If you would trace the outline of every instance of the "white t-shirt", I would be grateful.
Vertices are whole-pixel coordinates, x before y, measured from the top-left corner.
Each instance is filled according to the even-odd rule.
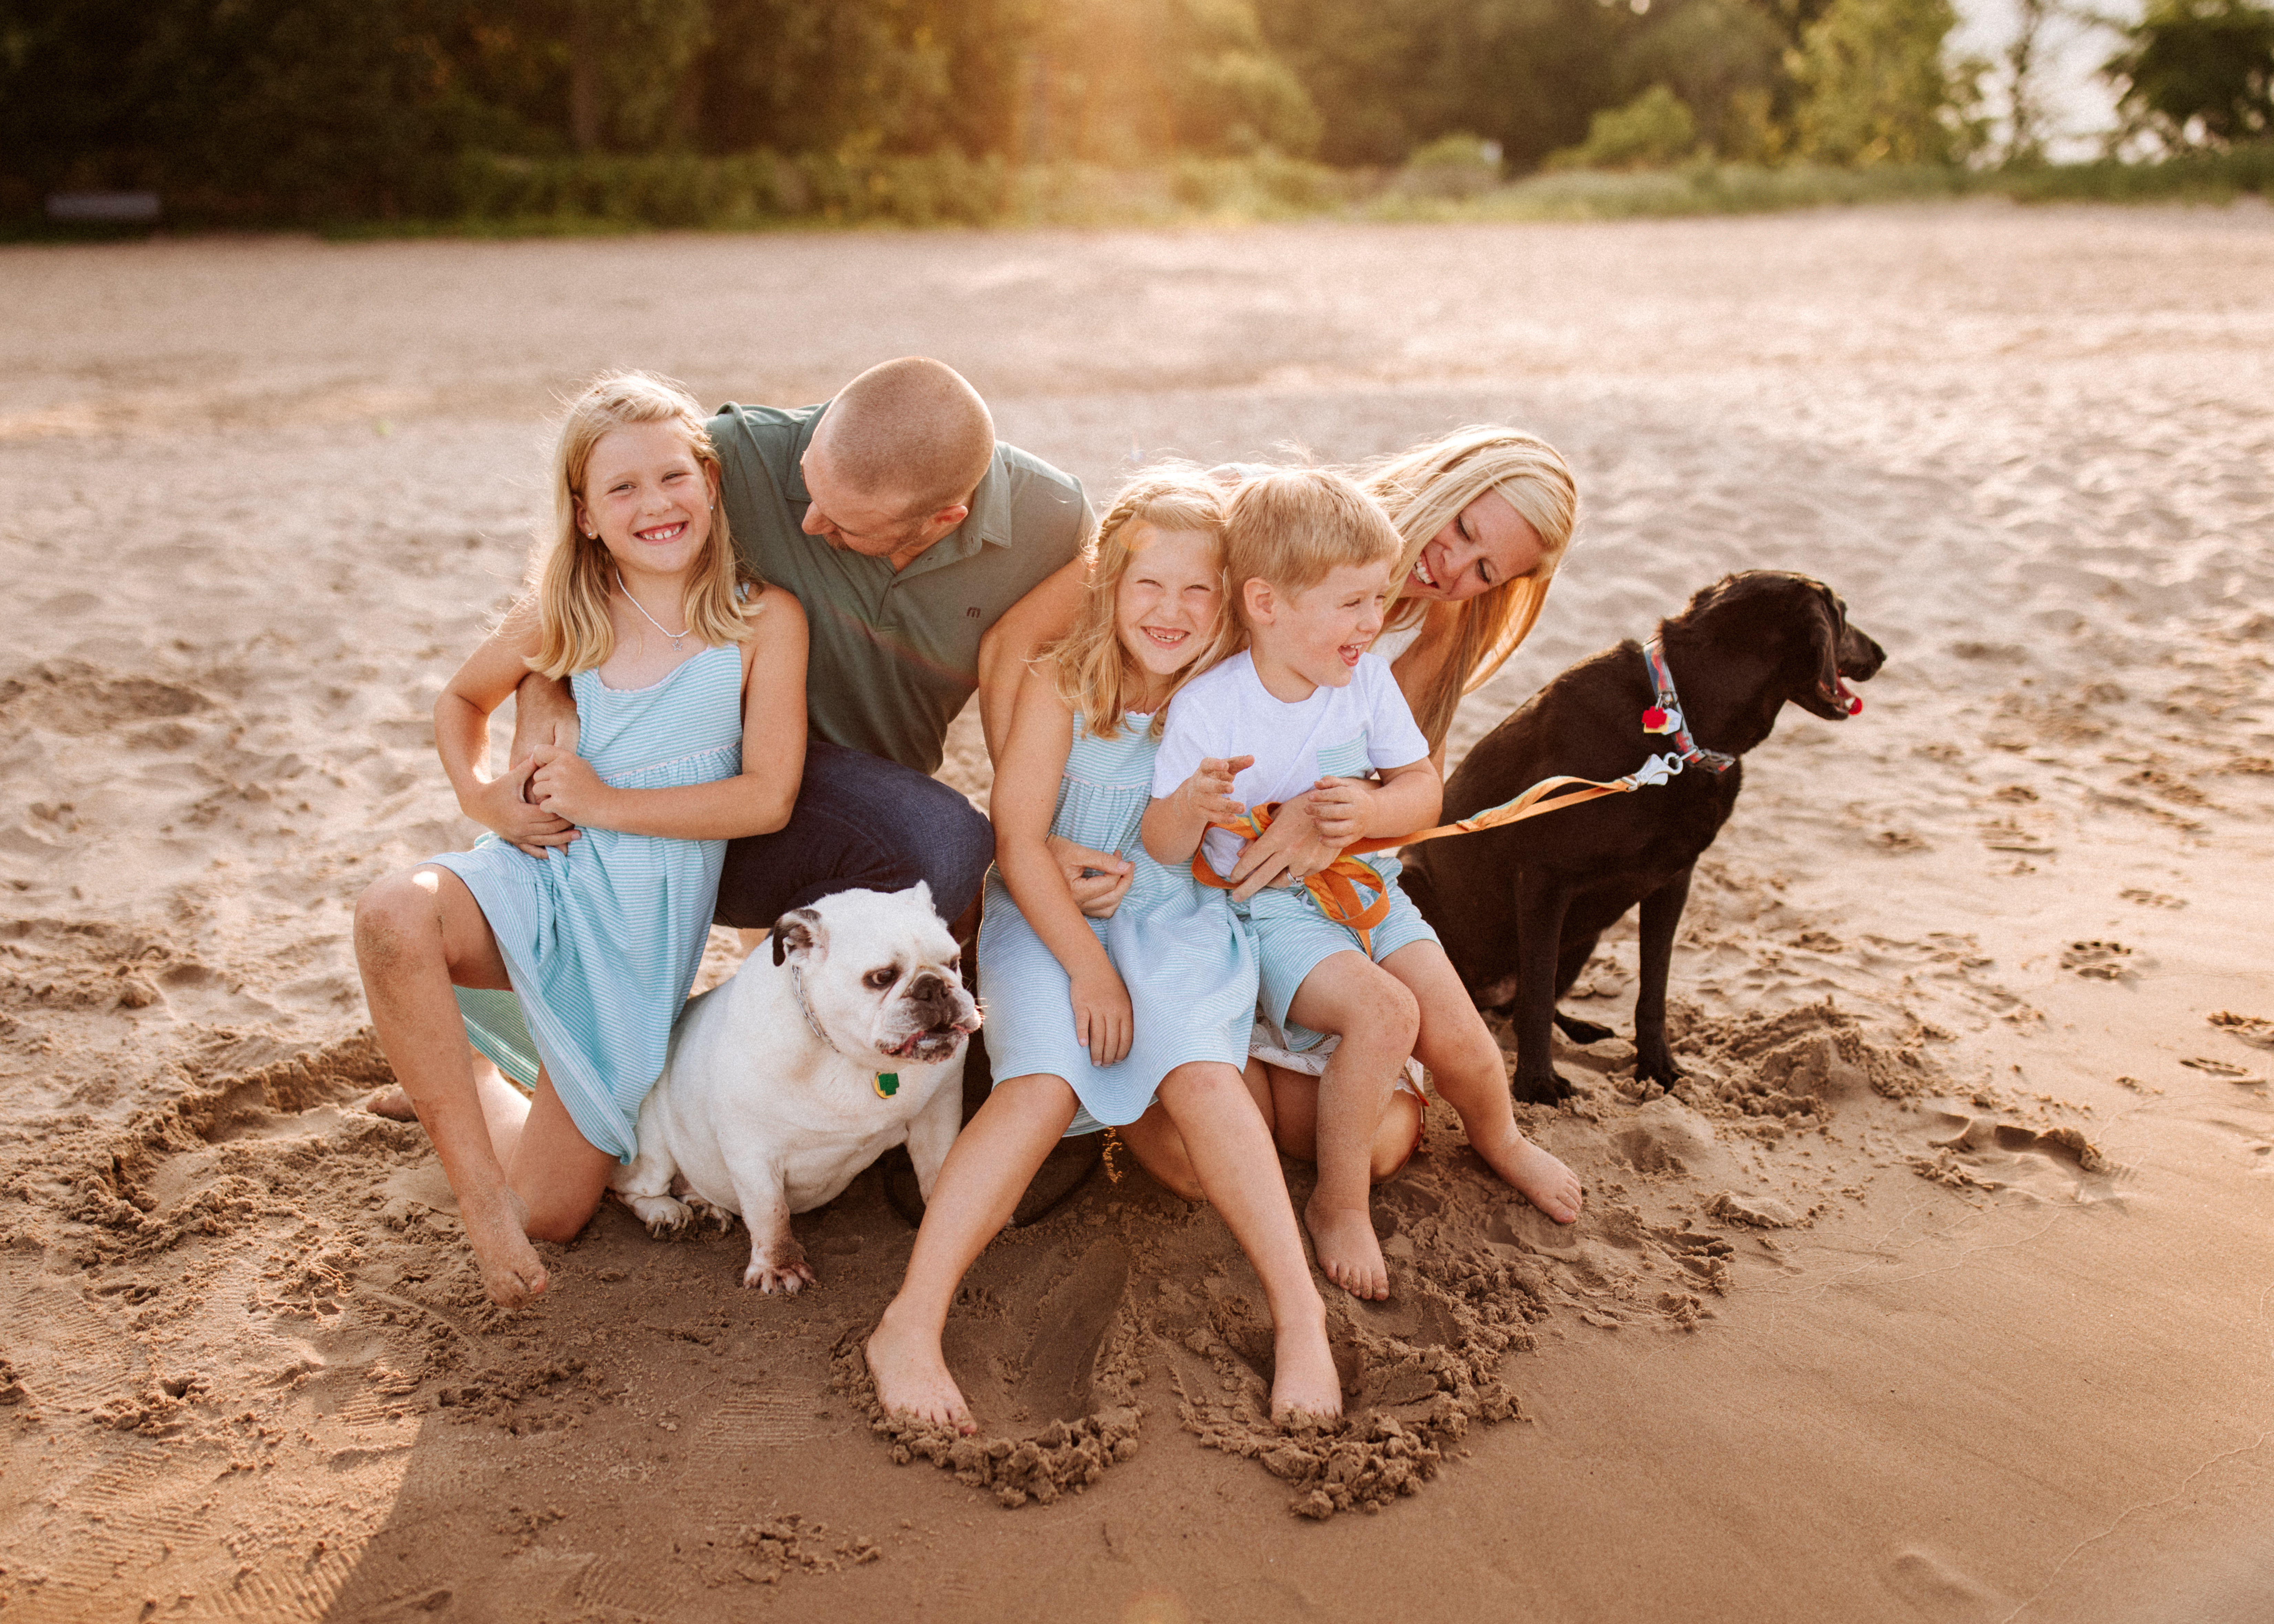
[[[1429,749],[1385,660],[1372,653],[1361,655],[1348,686],[1321,687],[1299,703],[1282,702],[1264,689],[1247,651],[1241,651],[1191,681],[1172,700],[1154,770],[1153,794],[1163,798],[1177,790],[1205,759],[1254,755],[1255,763],[1235,778],[1233,796],[1249,807],[1284,801],[1311,789],[1321,776],[1361,778],[1370,771],[1408,765],[1429,756]],[[1210,829],[1203,838],[1203,853],[1218,874],[1228,876],[1246,843],[1228,831]]]

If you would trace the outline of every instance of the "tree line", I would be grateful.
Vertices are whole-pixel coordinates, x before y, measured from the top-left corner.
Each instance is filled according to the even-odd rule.
[[[418,212],[437,173],[472,154],[509,165],[637,155],[821,154],[838,163],[941,154],[999,165],[1142,165],[1172,158],[1270,155],[1338,166],[1398,166],[1455,137],[1519,174],[1556,155],[1603,166],[1695,154],[1747,162],[1944,163],[1966,158],[1982,144],[1981,65],[1950,59],[1950,0],[0,0],[0,213],[67,188],[140,188],[222,199],[260,218],[379,218]],[[2175,147],[2264,138],[2274,14],[2250,0],[2154,0],[2112,68],[2135,125]]]

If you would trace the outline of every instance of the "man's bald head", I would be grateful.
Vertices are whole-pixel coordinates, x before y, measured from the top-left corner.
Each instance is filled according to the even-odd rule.
[[[897,507],[905,519],[922,518],[946,508],[966,504],[990,466],[995,447],[993,420],[979,394],[959,373],[941,362],[923,357],[903,357],[875,365],[852,380],[832,399],[814,437],[838,477],[866,496]]]

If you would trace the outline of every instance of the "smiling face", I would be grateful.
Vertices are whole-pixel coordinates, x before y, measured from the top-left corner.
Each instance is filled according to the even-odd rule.
[[[1470,503],[1425,545],[1405,583],[1403,597],[1453,601],[1473,598],[1514,579],[1531,574],[1540,564],[1547,549],[1536,530],[1497,492],[1488,491]]]
[[[1115,631],[1121,646],[1148,678],[1143,708],[1149,708],[1209,643],[1224,608],[1221,553],[1217,538],[1203,531],[1163,530],[1141,520],[1129,524],[1124,541],[1133,557],[1115,591]]]
[[[1294,703],[1319,687],[1343,687],[1351,683],[1358,661],[1382,630],[1392,564],[1337,566],[1314,586],[1293,592],[1280,590],[1260,578],[1249,580],[1243,588],[1254,643],[1254,658],[1259,678],[1275,696]]]
[[[717,495],[714,481],[675,424],[654,421],[612,429],[593,446],[575,511],[579,530],[598,537],[623,571],[681,576],[702,558],[712,530],[712,506]]]

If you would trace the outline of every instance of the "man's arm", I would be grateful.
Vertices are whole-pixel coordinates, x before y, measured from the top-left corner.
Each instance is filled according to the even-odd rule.
[[[983,732],[990,760],[1000,762],[1008,739],[1018,692],[1029,660],[1039,648],[1065,635],[1071,629],[1086,588],[1087,561],[1079,556],[1032,588],[998,619],[981,638],[976,673]]]

